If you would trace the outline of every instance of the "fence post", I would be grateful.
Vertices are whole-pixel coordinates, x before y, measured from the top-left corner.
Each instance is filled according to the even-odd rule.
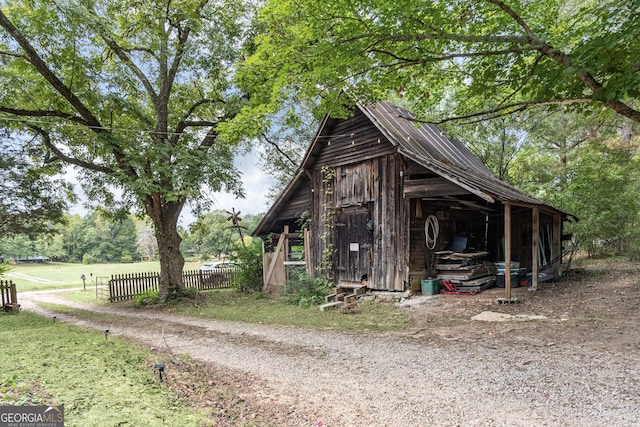
[[[16,287],[15,283],[11,282],[10,283],[10,291],[11,295],[12,311],[15,312],[19,312],[19,308],[20,306],[18,303]]]

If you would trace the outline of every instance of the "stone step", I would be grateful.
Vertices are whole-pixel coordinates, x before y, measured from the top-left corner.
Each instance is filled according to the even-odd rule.
[[[324,304],[319,306],[320,311],[325,311],[329,309],[336,309],[341,307],[344,306],[344,302],[340,301],[336,301],[327,303]]]

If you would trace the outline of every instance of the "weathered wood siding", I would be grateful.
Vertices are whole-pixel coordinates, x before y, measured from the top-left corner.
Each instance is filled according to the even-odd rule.
[[[409,278],[408,269],[408,199],[402,198],[402,184],[401,173],[404,163],[402,157],[396,154],[376,159],[377,167],[373,170],[377,171],[374,181],[374,191],[378,196],[373,210],[372,219],[374,223],[374,256],[372,268],[372,277],[369,284],[370,288],[398,291],[403,291]]]
[[[323,260],[329,261],[333,268],[330,273],[336,282],[340,280],[359,280],[366,276],[369,288],[381,290],[403,290],[408,274],[406,267],[408,256],[406,249],[407,237],[400,174],[404,161],[396,152],[395,148],[384,136],[358,109],[353,117],[336,123],[322,135],[321,144],[312,173],[313,201],[312,236],[313,240],[312,265],[320,265]],[[326,170],[330,171],[331,179],[326,179]],[[371,231],[367,228],[367,222],[374,227]]]
[[[314,193],[313,226],[312,235],[316,236],[313,252],[314,265],[318,265],[322,261],[325,251],[331,252],[333,256],[325,255],[325,260],[331,258],[333,280],[359,280],[366,275],[370,289],[402,291],[408,278],[407,228],[405,222],[405,201],[402,197],[402,182],[400,174],[403,164],[401,156],[394,154],[373,158],[351,165],[329,166],[331,179],[326,179],[326,173],[320,167],[314,170],[313,181]],[[370,221],[373,229],[369,231],[366,223]]]
[[[395,148],[378,129],[374,127],[361,111],[357,110],[353,117],[338,122],[319,140],[322,145],[315,165],[316,169],[325,166],[334,167],[353,164],[372,159],[381,156],[395,153]]]

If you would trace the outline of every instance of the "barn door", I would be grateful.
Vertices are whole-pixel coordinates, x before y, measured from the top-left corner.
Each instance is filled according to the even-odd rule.
[[[340,212],[336,214],[335,232],[336,240],[336,269],[339,280],[360,281],[364,278],[369,278],[372,254],[372,236],[366,227],[369,220],[369,214],[367,209],[361,209],[363,210]]]

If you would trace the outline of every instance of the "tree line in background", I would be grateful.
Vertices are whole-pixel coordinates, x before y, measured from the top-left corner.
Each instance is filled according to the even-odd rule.
[[[158,259],[158,249],[152,225],[148,222],[132,215],[116,218],[110,217],[100,210],[95,210],[84,216],[64,214],[64,223],[52,226],[53,232],[32,237],[25,234],[6,236],[0,239],[0,256],[8,260],[24,260],[42,257],[55,261],[75,263],[116,263]],[[202,216],[187,229],[180,229],[182,239],[181,250],[185,257],[204,260],[230,255],[235,245],[240,245],[239,234],[227,219],[229,215],[226,211],[217,210]],[[245,240],[249,241],[251,233],[261,218],[261,215],[247,215],[241,223]]]

